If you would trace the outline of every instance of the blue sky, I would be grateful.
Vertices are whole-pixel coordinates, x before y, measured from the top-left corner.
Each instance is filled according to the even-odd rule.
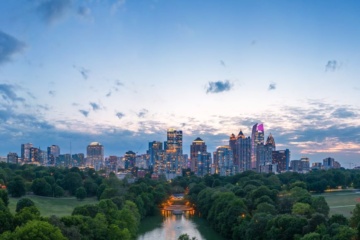
[[[5,156],[9,151],[20,152],[20,144],[30,142],[44,149],[51,144],[59,145],[63,154],[69,152],[71,142],[73,152],[85,152],[87,144],[93,141],[101,142],[105,147],[105,154],[122,156],[128,149],[144,154],[148,142],[154,140],[165,141],[167,128],[172,127],[184,130],[184,152],[188,152],[192,140],[199,136],[206,141],[209,151],[213,152],[218,145],[226,144],[231,133],[237,134],[241,128],[246,135],[250,135],[251,126],[258,122],[265,123],[265,135],[272,133],[279,149],[290,148],[294,160],[306,155],[313,162],[332,156],[346,167],[351,163],[360,164],[360,56],[360,3],[356,1],[239,1],[122,0],[118,1],[102,0],[16,0],[0,2],[0,136],[3,140],[0,146],[0,155]]]

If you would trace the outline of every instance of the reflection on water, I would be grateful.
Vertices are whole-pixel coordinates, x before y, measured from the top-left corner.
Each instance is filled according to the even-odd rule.
[[[162,211],[161,215],[153,217],[150,217],[141,222],[140,233],[137,239],[140,240],[176,240],[182,234],[187,234],[191,237],[195,237],[199,240],[221,240],[222,238],[210,228],[204,220],[194,216],[194,211],[187,211],[180,215],[175,215],[168,211]]]

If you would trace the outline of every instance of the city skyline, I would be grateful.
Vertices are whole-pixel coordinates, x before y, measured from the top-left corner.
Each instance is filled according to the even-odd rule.
[[[256,123],[265,123],[265,138],[272,132],[278,149],[291,149],[291,159],[309,157],[311,162],[333,157],[346,167],[360,162],[360,133],[359,73],[360,27],[360,2],[318,1],[242,1],[236,2],[212,1],[140,1],[110,0],[100,1],[44,0],[32,1],[21,0],[0,2],[0,130],[0,155],[5,157],[8,152],[19,152],[20,144],[30,142],[45,149],[53,144],[60,145],[62,152],[71,152],[83,152],[88,144],[95,141],[104,144],[106,155],[119,155],[128,151],[145,152],[150,141],[164,141],[167,128],[182,129],[184,152],[188,153],[192,141],[198,137],[205,141],[209,152],[227,143],[231,134],[242,130],[246,136],[251,136],[251,127]]]

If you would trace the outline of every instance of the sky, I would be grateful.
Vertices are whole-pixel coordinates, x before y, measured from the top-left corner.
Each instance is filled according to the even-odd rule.
[[[6,156],[8,152],[20,152],[20,144],[30,142],[43,149],[53,144],[61,146],[61,153],[85,153],[87,144],[96,141],[104,145],[106,155],[122,156],[128,149],[140,154],[146,152],[150,141],[165,141],[167,127],[182,130],[184,135],[183,148],[185,153],[189,153],[191,142],[198,137],[203,139],[212,153],[218,146],[227,144],[231,133],[237,134],[241,129],[247,137],[251,134],[251,127],[256,123],[264,123],[266,138],[271,132],[279,149],[291,149],[291,160],[307,157],[313,162],[318,162],[327,157],[333,157],[345,167],[360,165],[360,1],[321,0],[317,1],[255,0],[200,0],[5,0],[0,2],[0,140],[0,156]]]

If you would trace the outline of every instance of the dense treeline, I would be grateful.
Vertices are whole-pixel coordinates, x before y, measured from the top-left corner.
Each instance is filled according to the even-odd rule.
[[[155,213],[161,202],[168,198],[171,193],[170,185],[164,180],[154,181],[147,177],[130,184],[126,180],[119,180],[114,173],[104,178],[100,173],[91,169],[81,171],[77,168],[67,169],[26,165],[21,166],[10,164],[0,163],[0,184],[7,186],[7,190],[0,190],[0,239],[105,239],[135,239],[141,219]],[[80,200],[86,197],[96,197],[100,201],[95,204],[88,204],[74,208],[72,216],[58,217],[54,216],[48,217],[41,216],[39,210],[31,200],[25,196],[18,201],[14,215],[8,210],[9,196],[21,197],[30,192],[42,196],[54,197],[69,196],[75,196]]]
[[[357,187],[360,171],[339,169],[326,171],[315,171],[307,174],[287,173],[277,175],[271,174],[260,174],[250,171],[230,177],[222,177],[215,175],[207,176],[200,178],[194,176],[180,177],[172,181],[173,187],[180,186],[188,190],[187,198],[193,205],[199,214],[208,221],[212,228],[227,239],[299,239],[303,240],[312,239],[360,239],[360,205],[357,205],[350,220],[341,215],[336,214],[329,217],[329,208],[324,198],[320,196],[312,196],[309,191],[322,192],[327,189],[352,186]]]

